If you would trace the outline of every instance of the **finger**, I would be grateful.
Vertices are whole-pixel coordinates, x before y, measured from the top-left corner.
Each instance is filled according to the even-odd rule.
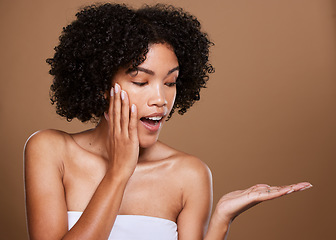
[[[263,197],[264,197],[263,201],[270,200],[286,195],[291,193],[295,191],[295,189],[293,189],[293,185],[288,185],[290,186],[275,187],[271,187]]]
[[[312,185],[310,183],[306,182],[301,182],[303,183],[299,183],[285,186],[279,187],[278,187],[280,192],[285,192],[287,194],[294,192],[299,191],[305,190],[312,187]]]
[[[273,199],[292,193],[298,191],[304,190],[312,187],[313,186],[309,183],[305,182],[303,183],[295,184],[279,187],[275,186],[264,189],[260,188],[259,190],[259,194],[254,194],[259,196],[257,198],[256,200],[259,201],[264,201]]]
[[[299,183],[290,185],[291,190],[293,190],[290,192],[302,191],[308,189],[312,187],[312,184],[308,182],[303,182]]]
[[[116,133],[120,133],[121,129],[120,121],[121,109],[121,98],[120,94],[121,90],[120,85],[116,83],[115,86],[114,91],[114,95],[113,112],[113,124],[114,132]]]
[[[127,137],[129,136],[128,132],[129,122],[129,110],[130,112],[129,105],[129,99],[127,93],[123,90],[121,90],[121,103],[122,101],[121,108],[121,130]]]
[[[129,126],[129,133],[130,139],[132,139],[134,141],[138,141],[137,123],[137,108],[135,104],[132,104],[131,108],[131,112]]]

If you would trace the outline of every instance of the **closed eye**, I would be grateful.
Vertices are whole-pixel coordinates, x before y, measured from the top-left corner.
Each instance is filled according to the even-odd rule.
[[[167,85],[165,86],[172,87],[176,85],[176,82],[168,82],[164,84]]]
[[[147,82],[131,82],[134,84],[138,86],[143,86],[147,84]]]

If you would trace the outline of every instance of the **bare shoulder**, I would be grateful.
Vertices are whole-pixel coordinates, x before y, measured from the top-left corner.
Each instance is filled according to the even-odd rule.
[[[212,177],[210,168],[202,160],[197,157],[187,153],[177,150],[166,145],[161,143],[168,154],[170,159],[174,162],[174,171],[179,174],[179,176],[183,178],[185,180],[194,181],[192,180],[198,179],[198,181],[202,179],[205,181],[209,181]]]
[[[67,142],[71,140],[71,136],[64,132],[55,130],[42,130],[31,135],[26,143],[24,151],[24,171],[26,203],[27,219],[29,234],[32,239],[47,239],[51,235],[60,236],[66,232],[67,226],[66,209],[67,211],[63,181],[64,171],[64,158],[67,153]]]
[[[47,130],[41,130],[34,133],[27,139],[25,146],[25,148],[29,147],[30,149],[32,146],[39,145],[48,144],[60,142],[61,140],[65,140],[65,139],[68,134],[69,137],[69,134],[59,130],[49,129],[45,129]]]
[[[175,150],[171,150],[171,157],[174,167],[173,166],[174,176],[173,181],[177,178],[181,192],[181,198],[180,198],[182,206],[177,219],[177,222],[179,230],[179,239],[203,239],[203,231],[206,227],[212,208],[212,176],[209,167],[200,159],[190,154]]]
[[[180,169],[184,172],[185,176],[189,176],[191,178],[199,178],[197,179],[203,178],[207,178],[211,177],[211,172],[209,168],[206,163],[205,163],[200,159],[199,158],[189,154],[184,153],[180,153],[180,155],[178,158],[178,164]]]
[[[43,130],[36,132],[29,137],[25,144],[24,149],[24,153],[25,161],[29,160],[30,161],[34,161],[34,159],[41,159],[39,160],[47,159],[51,159],[55,156],[59,156],[63,154],[67,143],[71,139],[70,135],[64,132],[57,130],[50,129],[46,130]],[[40,157],[34,157],[38,155]]]

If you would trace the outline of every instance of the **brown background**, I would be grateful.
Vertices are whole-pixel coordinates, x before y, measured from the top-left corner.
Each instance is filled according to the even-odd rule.
[[[160,139],[177,148],[198,156],[209,165],[213,173],[215,202],[225,193],[233,190],[246,188],[257,183],[288,184],[305,180],[313,183],[313,189],[262,204],[238,217],[232,225],[229,240],[246,239],[306,239],[334,239],[335,207],[336,111],[336,55],[335,0],[208,0],[204,1],[170,0],[172,4],[183,7],[198,17],[216,45],[212,50],[212,61],[217,71],[211,78],[207,89],[202,92],[202,101],[198,103],[183,117],[175,116],[166,124]],[[0,206],[0,239],[26,239],[23,184],[22,148],[28,136],[39,129],[52,128],[73,132],[92,127],[90,124],[68,123],[56,115],[48,100],[48,91],[51,80],[45,59],[53,55],[53,48],[57,43],[62,27],[71,21],[78,8],[93,1],[0,0],[0,7],[0,80],[0,130],[1,136],[0,187],[1,191]],[[126,1],[136,7],[145,1]]]

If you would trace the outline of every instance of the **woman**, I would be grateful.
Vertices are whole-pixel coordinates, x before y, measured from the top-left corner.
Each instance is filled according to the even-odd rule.
[[[208,62],[209,48],[212,44],[200,29],[200,25],[196,18],[180,9],[162,5],[133,10],[123,5],[105,4],[85,8],[76,15],[77,19],[64,29],[53,58],[48,59],[54,79],[51,89],[51,103],[56,103],[57,113],[69,120],[76,118],[82,121],[96,120],[98,124],[94,129],[74,134],[53,130],[44,130],[33,135],[27,142],[25,149],[25,174],[27,218],[30,239],[178,239],[224,239],[233,219],[242,212],[260,202],[311,187],[309,182],[280,187],[272,187],[263,184],[241,191],[232,192],[221,198],[210,220],[212,201],[212,191],[211,174],[208,168],[201,160],[172,148],[158,141],[158,136],[164,122],[177,110],[182,114],[198,100],[200,89],[205,86],[209,74],[214,70]]]

